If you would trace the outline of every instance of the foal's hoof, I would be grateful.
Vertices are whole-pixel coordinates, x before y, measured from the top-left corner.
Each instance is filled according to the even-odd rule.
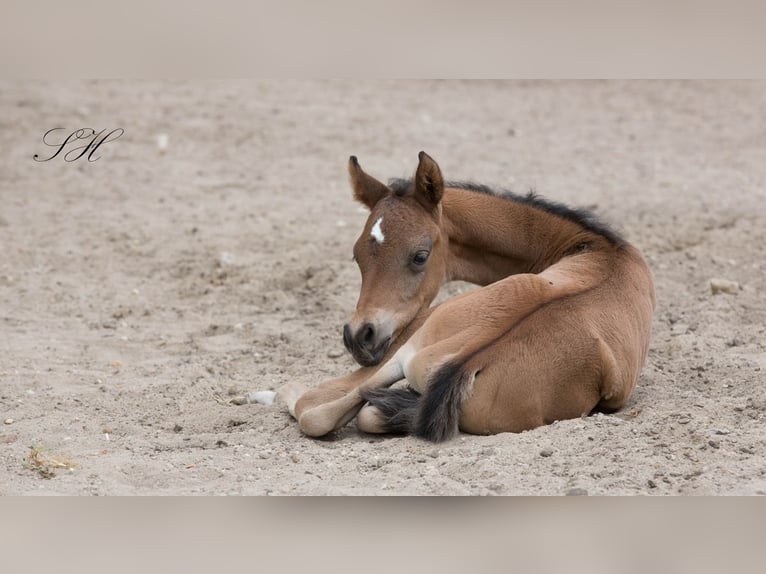
[[[328,425],[325,418],[313,412],[316,409],[313,409],[303,414],[302,414],[298,420],[300,430],[307,436],[315,438],[321,437],[334,430],[333,425]]]
[[[337,416],[331,406],[325,404],[310,409],[302,413],[298,419],[299,429],[308,436],[316,438],[324,436],[338,428],[341,424]]]

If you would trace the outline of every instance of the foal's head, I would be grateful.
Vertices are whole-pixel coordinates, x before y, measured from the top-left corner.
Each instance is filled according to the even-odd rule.
[[[355,313],[343,331],[344,343],[357,362],[365,366],[371,366],[379,363],[392,342],[420,311],[428,307],[437,294],[445,278],[446,266],[446,239],[441,230],[441,200],[444,188],[443,178],[436,162],[422,151],[415,177],[408,189],[394,191],[362,170],[354,156],[349,161],[350,178],[355,198],[370,209],[370,214],[360,236],[355,243],[353,254],[362,274],[362,285]]]

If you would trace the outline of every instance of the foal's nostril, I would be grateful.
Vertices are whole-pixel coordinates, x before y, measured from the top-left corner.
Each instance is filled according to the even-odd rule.
[[[351,351],[352,336],[350,326],[346,323],[343,328],[343,341],[345,346],[347,350]]]
[[[362,328],[359,335],[359,339],[362,346],[369,348],[374,345],[375,334],[375,330],[374,326],[370,323],[365,323]]]

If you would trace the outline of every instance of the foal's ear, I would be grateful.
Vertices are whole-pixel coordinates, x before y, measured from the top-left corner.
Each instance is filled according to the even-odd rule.
[[[353,190],[354,198],[372,210],[379,200],[386,196],[390,193],[390,189],[383,183],[365,173],[359,164],[356,156],[350,156],[348,166],[351,184]]]
[[[415,175],[414,192],[415,197],[422,205],[428,209],[435,209],[441,200],[444,189],[444,181],[438,164],[427,154],[423,150],[419,154],[419,164]]]

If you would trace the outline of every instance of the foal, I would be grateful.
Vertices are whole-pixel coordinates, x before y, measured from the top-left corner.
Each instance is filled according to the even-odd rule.
[[[613,411],[623,406],[636,382],[647,351],[655,300],[651,274],[640,252],[590,214],[532,196],[496,195],[483,186],[444,183],[438,164],[422,151],[414,180],[385,185],[363,172],[355,157],[350,158],[349,169],[355,197],[372,211],[353,250],[362,275],[362,285],[356,311],[343,333],[346,347],[363,368],[343,377],[326,382],[299,397],[289,387],[279,392],[306,435],[320,436],[342,426],[359,413],[358,427],[365,432],[408,432],[432,441],[446,440],[461,430],[476,434],[519,432],[558,420],[581,416],[595,409]],[[460,279],[486,286],[428,309],[442,284]],[[409,387],[402,389],[386,388],[406,377]]]

